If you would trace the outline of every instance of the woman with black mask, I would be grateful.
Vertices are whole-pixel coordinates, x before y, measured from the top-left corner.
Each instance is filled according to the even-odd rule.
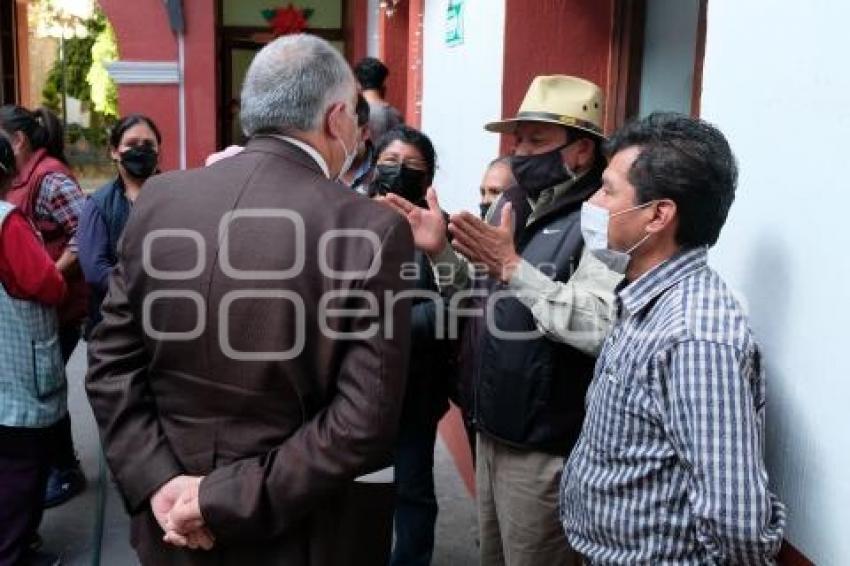
[[[149,118],[140,114],[132,114],[121,119],[112,130],[109,141],[110,156],[116,164],[118,173],[117,177],[94,193],[88,200],[82,213],[79,230],[79,259],[86,280],[90,287],[89,318],[86,330],[87,337],[101,318],[100,308],[106,293],[108,277],[117,261],[117,243],[127,221],[133,203],[140,193],[143,183],[158,170],[161,135],[155,123]]]
[[[395,540],[390,566],[425,565],[430,564],[434,546],[434,533],[438,509],[433,478],[434,450],[438,422],[448,409],[448,392],[454,365],[449,341],[443,338],[447,333],[438,333],[437,323],[445,323],[448,317],[437,311],[444,308],[443,302],[435,298],[439,296],[430,262],[424,254],[416,250],[416,290],[434,293],[429,297],[413,298],[411,351],[406,392],[395,459],[395,476],[397,492],[394,522]],[[411,202],[425,206],[425,194],[434,177],[436,157],[432,143],[422,132],[406,126],[400,126],[386,133],[378,142],[376,149],[377,159],[375,177],[369,188],[369,195],[379,198],[388,193],[399,194]]]

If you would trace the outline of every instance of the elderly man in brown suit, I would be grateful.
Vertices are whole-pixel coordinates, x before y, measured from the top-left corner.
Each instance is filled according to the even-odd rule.
[[[389,463],[402,402],[408,357],[410,302],[400,297],[408,289],[400,267],[413,257],[412,236],[404,218],[334,182],[345,172],[357,147],[356,88],[351,70],[330,43],[308,35],[280,38],[259,52],[248,71],[242,94],[242,126],[251,139],[242,153],[202,169],[158,175],[150,180],[136,203],[121,244],[120,256],[91,346],[87,389],[101,432],[108,462],[132,517],[132,542],[143,564],[260,564],[295,565],[378,563],[387,555],[368,540],[366,530],[390,533],[391,509],[372,496],[370,483],[357,480]]]

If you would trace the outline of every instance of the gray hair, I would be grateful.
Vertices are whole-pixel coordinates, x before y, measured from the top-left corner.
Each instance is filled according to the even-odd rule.
[[[323,114],[330,105],[339,102],[345,102],[348,107],[352,105],[356,90],[353,73],[342,55],[327,41],[311,35],[297,33],[274,40],[257,53],[246,74],[241,95],[241,126],[247,137],[260,133],[288,133],[294,131],[310,131],[320,128]]]

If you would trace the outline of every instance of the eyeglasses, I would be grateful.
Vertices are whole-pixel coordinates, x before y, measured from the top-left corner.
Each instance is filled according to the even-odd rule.
[[[414,159],[401,159],[397,156],[392,155],[380,158],[379,157],[378,164],[383,165],[389,165],[393,166],[398,165],[403,165],[411,169],[414,169],[422,171],[427,171],[428,169],[427,163],[422,160]]]

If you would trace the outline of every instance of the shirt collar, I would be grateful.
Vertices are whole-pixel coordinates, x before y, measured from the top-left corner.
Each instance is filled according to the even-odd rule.
[[[318,164],[325,176],[329,179],[331,178],[328,166],[324,158],[315,148],[304,142],[295,138],[278,134],[272,134],[270,136],[292,144],[301,149],[306,153]]]
[[[586,175],[587,171],[577,174],[573,177],[563,182],[543,190],[536,200],[528,196],[528,200],[535,209],[541,204],[545,205],[558,200],[574,186],[576,186],[582,178]]]
[[[619,303],[630,314],[636,314],[662,293],[688,276],[703,268],[707,265],[707,247],[699,247],[681,251],[661,264],[655,267],[633,282],[629,283],[623,282],[623,287],[617,291]]]

